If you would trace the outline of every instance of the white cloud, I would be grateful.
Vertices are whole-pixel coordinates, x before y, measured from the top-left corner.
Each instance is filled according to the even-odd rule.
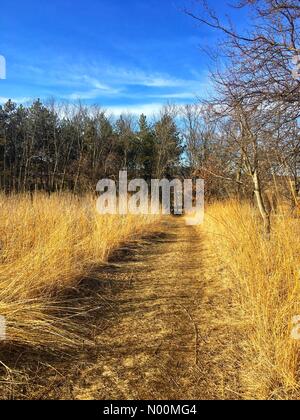
[[[197,94],[194,92],[174,92],[176,93],[162,94],[158,94],[148,95],[148,97],[154,98],[158,98],[166,100],[177,99],[195,99],[197,98]]]
[[[0,104],[4,104],[10,100],[15,103],[20,104],[22,104],[33,101],[32,100],[32,98],[28,97],[11,98],[5,97],[0,96]]]
[[[52,69],[43,75],[35,75],[35,79],[41,84],[43,77],[45,84],[49,85],[62,87],[62,86],[85,90],[94,89],[105,92],[109,94],[115,94],[127,87],[129,90],[131,86],[139,86],[147,88],[156,88],[160,89],[167,88],[174,88],[188,90],[197,90],[197,86],[201,85],[201,75],[190,73],[192,78],[177,78],[170,74],[166,73],[146,71],[139,68],[129,68],[101,63],[92,63],[90,64],[78,65],[74,64],[61,68],[55,65]]]
[[[75,102],[80,100],[107,103],[112,98],[124,103],[133,101],[140,102],[154,102],[193,100],[202,96],[208,85],[206,74],[197,73],[190,68],[186,78],[180,78],[168,73],[148,71],[137,67],[130,67],[111,65],[104,61],[98,61],[94,62],[86,60],[78,63],[71,63],[69,59],[65,57],[59,60],[47,63],[47,67],[34,67],[23,65],[20,72],[25,82],[35,83],[34,92],[39,92],[37,96],[44,98],[50,97]],[[16,98],[20,102],[28,101],[28,98]]]
[[[110,113],[114,115],[118,116],[122,114],[130,114],[139,115],[144,114],[148,116],[149,116],[153,115],[157,113],[162,109],[163,105],[162,103],[152,103],[148,104],[138,104],[134,105],[114,106],[106,107],[107,113]]]
[[[124,85],[138,85],[146,87],[161,88],[169,88],[182,87],[194,82],[189,80],[181,79],[176,78],[168,74],[155,72],[153,73],[144,71],[140,69],[127,69],[120,67],[109,66],[101,70],[104,72],[104,77],[108,76],[113,83]]]
[[[85,81],[89,84],[96,88],[96,89],[106,91],[110,91],[111,89],[111,87],[109,85],[102,83],[97,79],[93,77],[91,77],[87,75],[83,75],[80,79],[84,80]]]
[[[70,94],[65,95],[61,95],[61,98],[73,101],[84,100],[89,100],[98,98],[102,97],[106,97],[116,95],[120,93],[120,90],[116,89],[102,90],[104,89],[98,88],[80,92],[74,92]]]

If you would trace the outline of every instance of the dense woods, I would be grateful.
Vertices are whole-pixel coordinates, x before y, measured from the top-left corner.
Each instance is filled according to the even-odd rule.
[[[97,181],[102,178],[117,176],[119,170],[127,168],[132,177],[142,176],[147,179],[154,177],[171,176],[174,169],[179,163],[182,151],[180,136],[173,117],[166,108],[154,124],[148,124],[146,116],[142,115],[138,121],[128,114],[116,120],[110,118],[99,108],[89,108],[81,106],[64,107],[46,106],[38,100],[28,107],[18,106],[10,101],[0,108],[0,144],[1,188],[7,192],[14,192],[44,190],[50,193],[67,190],[77,193],[95,189]]]

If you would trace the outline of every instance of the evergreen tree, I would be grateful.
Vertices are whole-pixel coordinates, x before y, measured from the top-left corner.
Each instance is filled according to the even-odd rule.
[[[138,142],[138,164],[141,176],[149,182],[151,179],[154,172],[155,164],[155,139],[153,131],[149,126],[147,121],[147,117],[142,113],[139,120],[139,130],[137,134]]]

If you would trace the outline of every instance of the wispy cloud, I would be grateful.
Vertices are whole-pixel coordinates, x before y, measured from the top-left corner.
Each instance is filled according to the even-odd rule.
[[[0,96],[0,104],[4,104],[10,100],[17,104],[22,104],[26,103],[31,102],[32,98],[28,97],[14,97],[16,98],[10,97],[12,98]]]
[[[64,97],[71,100],[82,99],[92,99],[108,97],[130,98],[134,100],[147,99],[155,98],[163,100],[172,99],[195,99],[201,92],[206,85],[205,77],[201,77],[186,79],[180,79],[168,74],[153,73],[138,69],[125,69],[121,67],[105,66],[99,66],[92,65],[82,76],[73,74],[72,78],[77,80],[79,84],[91,88],[73,92]],[[87,74],[89,69],[90,76]]]
[[[139,115],[144,114],[148,116],[151,116],[158,113],[161,109],[163,104],[158,102],[159,103],[142,104],[130,105],[116,106],[112,106],[106,107],[106,111],[111,114],[118,116],[124,114],[128,114]]]
[[[103,72],[103,77],[110,77],[110,80],[117,84],[134,85],[138,85],[146,87],[161,88],[169,88],[182,86],[182,84],[186,81],[178,79],[167,74],[154,72],[147,72],[143,70],[139,69],[128,69],[120,67],[108,66]]]
[[[189,91],[191,92],[178,92],[163,94],[152,94],[147,96],[150,98],[158,98],[166,100],[179,99],[196,99],[197,95],[197,93],[195,92]]]
[[[186,78],[180,78],[173,74],[148,70],[134,66],[111,65],[104,60],[93,61],[83,60],[79,62],[72,61],[66,57],[50,61],[37,64],[25,63],[20,64],[16,72],[21,75],[22,85],[30,87],[27,91],[23,91],[24,98],[17,98],[18,103],[22,101],[29,92],[31,96],[45,98],[50,97],[75,102],[80,100],[89,102],[100,103],[105,106],[114,103],[133,103],[148,102],[150,108],[153,101],[163,103],[168,100],[181,101],[191,101],[200,96],[207,83],[206,75],[190,69]],[[3,97],[8,95],[7,92],[3,92]]]

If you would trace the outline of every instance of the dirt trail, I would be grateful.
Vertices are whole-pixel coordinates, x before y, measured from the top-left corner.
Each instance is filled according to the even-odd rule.
[[[92,398],[124,398],[128,399],[165,398],[185,398],[191,395],[191,388],[195,380],[195,369],[197,364],[199,340],[196,321],[194,317],[201,300],[201,243],[195,228],[187,227],[182,219],[169,223],[166,237],[145,246],[135,255],[134,261],[123,261],[113,275],[114,281],[121,281],[125,279],[130,282],[116,298],[113,304],[115,308],[110,315],[110,326],[101,334],[97,336],[97,344],[105,349],[100,355],[96,363],[83,371],[73,390],[74,397],[79,399]]]
[[[37,386],[36,381],[30,391],[36,398],[107,399],[199,399],[207,397],[207,363],[204,368],[202,359],[204,340],[200,337],[201,325],[201,303],[203,299],[202,242],[197,228],[187,226],[182,218],[174,218],[165,222],[164,233],[159,237],[140,244],[117,261],[119,265],[113,265],[99,273],[94,285],[98,285],[101,278],[104,286],[97,293],[100,309],[91,320],[94,331],[95,348],[87,352],[84,348],[71,360],[52,363],[47,375],[41,371],[37,375],[45,377]]]

